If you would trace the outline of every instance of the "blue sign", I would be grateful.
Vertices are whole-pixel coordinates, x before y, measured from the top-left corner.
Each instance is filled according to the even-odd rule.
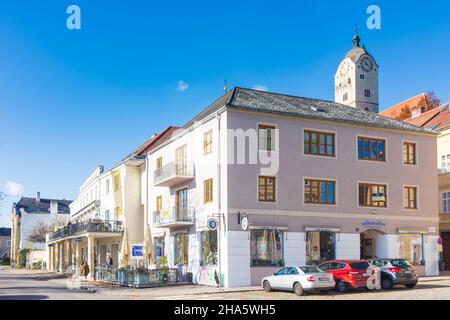
[[[132,257],[142,257],[143,255],[143,246],[141,245],[132,245]]]

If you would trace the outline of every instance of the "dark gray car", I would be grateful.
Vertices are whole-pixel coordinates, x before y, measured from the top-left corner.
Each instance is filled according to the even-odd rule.
[[[408,288],[414,288],[418,281],[418,277],[414,268],[410,262],[404,259],[384,259],[376,258],[366,260],[371,264],[381,269],[381,287],[386,290],[390,289],[397,285],[404,285]]]

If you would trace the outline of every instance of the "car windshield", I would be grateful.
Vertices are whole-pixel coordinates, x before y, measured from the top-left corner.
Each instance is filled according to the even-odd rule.
[[[317,273],[322,272],[321,270],[314,266],[303,266],[299,268],[306,274],[311,273]]]
[[[391,263],[394,267],[396,267],[404,269],[408,269],[408,267],[411,267],[411,263],[409,261],[405,260],[392,260]]]
[[[369,268],[369,264],[366,262],[357,262],[355,263],[351,263],[350,266],[352,269],[361,270],[367,270]]]

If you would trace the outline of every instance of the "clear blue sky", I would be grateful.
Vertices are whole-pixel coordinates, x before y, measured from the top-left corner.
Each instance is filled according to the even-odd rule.
[[[450,100],[450,58],[450,3],[443,1],[310,1],[144,1],[64,0],[42,1],[3,1],[0,7],[0,191],[8,180],[24,185],[25,195],[34,196],[39,189],[43,197],[74,198],[79,185],[97,164],[111,166],[153,134],[170,125],[181,125],[222,93],[223,79],[228,79],[229,86],[251,87],[264,84],[270,91],[333,100],[333,77],[339,62],[350,48],[355,23],[359,25],[362,41],[380,64],[380,103],[382,109],[423,91],[432,90],[444,101]],[[66,7],[75,3],[81,7],[82,30],[69,31],[66,27]],[[366,9],[372,3],[378,4],[382,11],[382,30],[369,30],[365,27],[367,18]],[[0,207],[0,226],[8,224],[11,203],[19,198],[10,196]],[[184,92],[176,89],[180,79],[190,85]]]

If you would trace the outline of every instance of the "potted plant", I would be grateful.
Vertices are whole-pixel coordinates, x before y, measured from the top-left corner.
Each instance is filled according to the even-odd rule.
[[[169,269],[168,265],[168,261],[166,256],[162,257],[160,257],[157,262],[157,267],[159,278],[160,283],[162,283],[164,284],[168,282]]]
[[[147,269],[143,266],[138,266],[135,271],[134,281],[134,285],[137,287],[141,287],[147,284],[148,280],[148,273]]]

